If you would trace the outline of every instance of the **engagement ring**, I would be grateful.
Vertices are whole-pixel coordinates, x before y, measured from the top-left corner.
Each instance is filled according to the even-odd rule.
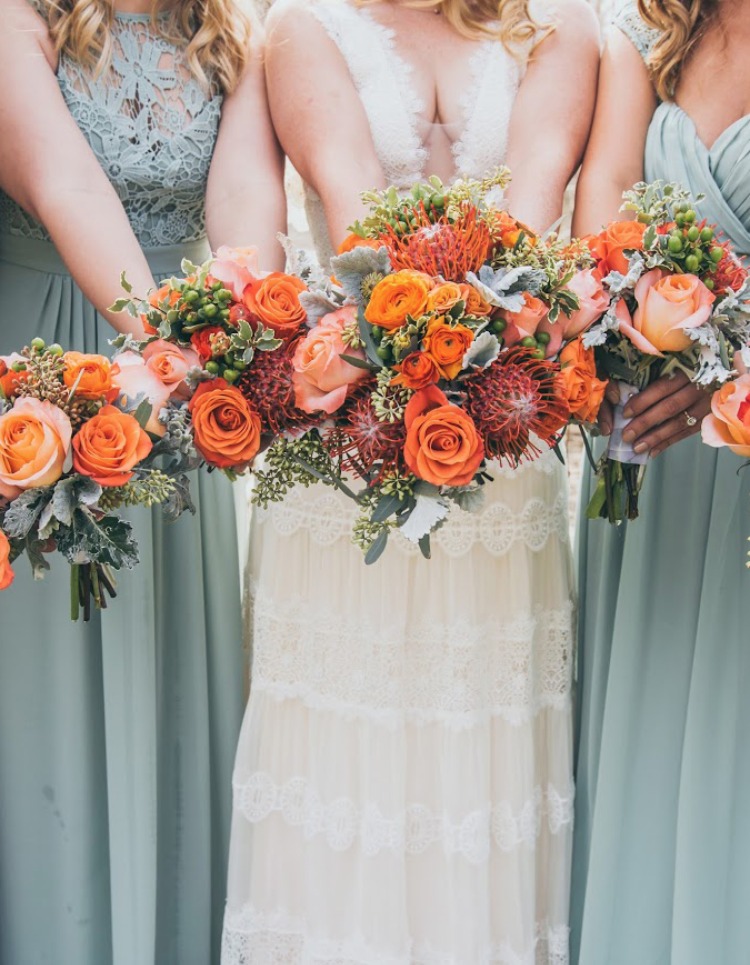
[[[698,421],[696,417],[687,412],[685,414],[687,426],[691,428],[695,426]]]

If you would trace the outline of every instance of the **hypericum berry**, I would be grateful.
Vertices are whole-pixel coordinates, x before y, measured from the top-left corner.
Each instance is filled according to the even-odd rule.
[[[701,232],[700,232],[699,228],[694,225],[688,230],[688,240],[692,242],[697,241],[700,237]]]
[[[713,240],[715,234],[713,229],[709,227],[704,227],[701,231],[700,236],[700,240],[705,243]]]
[[[720,247],[715,247],[710,250],[710,258],[714,264],[718,264],[722,259],[724,255],[724,249]]]
[[[685,260],[685,267],[687,271],[693,273],[699,270],[702,259],[696,254],[689,254]]]
[[[669,236],[668,243],[669,251],[675,254],[680,253],[683,249],[683,243],[682,239],[678,233],[673,233]]]

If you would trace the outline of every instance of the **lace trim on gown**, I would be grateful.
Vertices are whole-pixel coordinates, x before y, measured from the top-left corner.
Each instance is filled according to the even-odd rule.
[[[648,62],[651,51],[660,36],[659,31],[649,26],[641,17],[636,3],[632,0],[627,0],[614,17],[612,21],[613,26],[622,31],[635,46],[644,61]]]

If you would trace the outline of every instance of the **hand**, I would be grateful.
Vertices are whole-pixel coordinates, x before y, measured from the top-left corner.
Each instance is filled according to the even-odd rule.
[[[699,432],[702,420],[711,410],[711,394],[693,383],[681,372],[673,376],[661,378],[632,398],[624,408],[625,418],[632,418],[632,422],[623,433],[623,441],[632,444],[635,452],[640,454],[648,451],[652,457],[658,455],[677,442]],[[688,416],[695,420],[694,424],[688,425]]]

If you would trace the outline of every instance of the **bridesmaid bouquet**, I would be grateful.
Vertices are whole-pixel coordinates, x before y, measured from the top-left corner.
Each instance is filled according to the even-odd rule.
[[[331,262],[332,277],[313,278],[305,269],[297,270],[309,283],[300,295],[309,326],[297,340],[290,361],[290,392],[276,409],[292,414],[302,431],[284,432],[272,443],[258,476],[253,499],[261,506],[283,498],[293,485],[321,481],[342,490],[360,506],[353,537],[371,564],[382,554],[391,531],[398,530],[430,557],[430,533],[444,521],[453,504],[468,510],[477,508],[494,459],[515,467],[556,446],[570,420],[595,421],[606,384],[596,377],[593,353],[582,345],[581,334],[605,312],[609,303],[585,246],[564,247],[554,238],[541,238],[492,203],[509,178],[504,169],[482,181],[461,181],[447,189],[436,177],[417,185],[404,197],[394,189],[364,195],[371,211]],[[313,424],[304,429],[298,413],[305,413]]]
[[[621,439],[628,422],[622,414],[627,401],[658,378],[680,371],[708,390],[717,390],[714,417],[708,419],[703,439],[716,446],[722,439],[739,445],[742,379],[735,383],[737,361],[750,343],[750,284],[747,271],[725,242],[720,241],[715,227],[697,219],[692,197],[676,184],[641,183],[625,194],[624,209],[636,212],[636,220],[611,223],[600,235],[587,239],[612,303],[604,316],[582,336],[584,345],[595,350],[598,370],[607,378],[618,380],[620,397],[607,449],[597,467],[598,483],[588,508],[588,518],[603,517],[614,523],[638,517],[638,499],[649,455],[636,453]]]

